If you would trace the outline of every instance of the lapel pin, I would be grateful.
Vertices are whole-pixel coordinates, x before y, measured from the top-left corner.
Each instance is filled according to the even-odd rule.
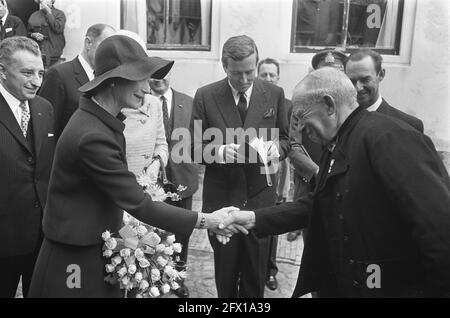
[[[330,163],[330,164],[329,168],[328,173],[331,173],[333,165],[334,165],[335,159],[332,159]]]
[[[179,104],[178,107],[183,108],[183,105]]]

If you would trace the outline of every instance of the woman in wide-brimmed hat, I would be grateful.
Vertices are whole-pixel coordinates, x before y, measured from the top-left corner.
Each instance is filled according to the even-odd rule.
[[[194,227],[216,229],[226,216],[228,209],[223,209],[210,215],[206,215],[174,207],[161,202],[153,202],[137,183],[134,175],[128,171],[125,153],[125,148],[123,116],[119,111],[123,108],[139,108],[142,104],[144,96],[149,92],[149,77],[163,79],[174,63],[155,57],[148,57],[144,50],[135,40],[123,35],[114,35],[104,40],[98,47],[95,58],[95,78],[79,89],[86,94],[81,97],[78,110],[74,113],[60,137],[57,145],[43,220],[43,230],[45,236],[35,268],[29,294],[30,297],[120,297],[121,293],[118,286],[104,282],[106,259],[102,257],[102,243],[101,234],[106,230],[117,233],[121,224],[124,209],[137,218],[147,223],[175,233],[190,234]]]

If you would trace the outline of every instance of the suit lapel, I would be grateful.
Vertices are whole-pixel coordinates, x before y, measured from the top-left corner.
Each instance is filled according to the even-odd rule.
[[[231,89],[228,84],[228,80],[225,78],[222,82],[222,84],[215,95],[216,102],[219,110],[225,122],[227,127],[231,128],[235,128],[242,127],[242,122],[233,97]]]
[[[72,60],[73,70],[75,80],[82,86],[83,85],[89,81],[88,77],[79,60],[77,56],[76,58]]]
[[[255,80],[249,105],[245,122],[243,128],[246,129],[250,127],[257,127],[259,122],[262,118],[266,110],[267,106],[267,100],[266,91],[261,83],[257,80]]]
[[[32,152],[24,137],[17,121],[14,115],[6,101],[0,93],[0,121],[10,132],[23,147],[27,149],[30,154],[32,154]]]
[[[35,153],[36,158],[38,157],[42,144],[44,138],[47,138],[47,131],[45,128],[45,123],[41,109],[40,105],[34,100],[30,100],[29,103],[30,111],[33,130],[33,137],[34,141]]]

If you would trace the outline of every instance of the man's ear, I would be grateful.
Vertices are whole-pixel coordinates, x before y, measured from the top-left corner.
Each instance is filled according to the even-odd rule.
[[[386,72],[384,68],[382,69],[381,69],[378,75],[379,80],[380,82],[384,79],[385,75]]]
[[[85,47],[88,49],[90,49],[92,45],[93,41],[92,40],[89,36],[86,36],[84,42]]]
[[[328,95],[324,95],[326,96],[323,96],[324,101],[326,106],[327,114],[330,116],[334,114],[336,114],[336,104],[332,96]]]

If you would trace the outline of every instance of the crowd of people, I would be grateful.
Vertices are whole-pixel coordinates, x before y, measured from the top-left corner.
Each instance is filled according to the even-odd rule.
[[[305,245],[294,298],[312,292],[314,297],[450,297],[450,178],[430,138],[425,134],[422,121],[393,107],[383,98],[379,87],[386,74],[380,54],[370,49],[355,50],[349,54],[337,49],[321,51],[312,58],[310,71],[296,86],[291,100],[286,99],[283,88],[279,87],[280,63],[274,58],[261,59],[255,41],[247,35],[232,36],[222,46],[221,62],[226,77],[198,88],[193,98],[174,89],[171,84],[173,62],[154,56],[138,34],[97,23],[87,29],[82,50],[73,60],[59,64],[63,46],[64,13],[54,8],[51,0],[41,1],[41,9],[30,17],[29,31],[7,12],[6,1],[0,0],[2,21],[0,49],[0,185],[0,241],[0,270],[6,274],[0,287],[0,297],[14,297],[21,277],[23,295],[30,297],[121,297],[118,286],[105,283],[101,234],[106,229],[116,232],[120,229],[124,210],[143,222],[174,233],[183,246],[176,269],[186,268],[189,238],[194,228],[207,229],[214,256],[214,272],[218,298],[263,298],[265,286],[273,290],[278,287],[276,258],[277,235],[288,232],[292,240],[302,233]],[[143,192],[135,177],[144,171],[155,183],[160,177],[185,187],[180,201],[158,202]],[[83,268],[81,288],[69,288],[66,282],[69,264],[77,264]],[[254,130],[256,139],[262,138],[265,155],[254,161],[245,151]],[[192,212],[192,197],[199,187],[199,164],[205,166],[201,212]],[[189,159],[175,151],[181,143],[188,143]],[[189,289],[183,284],[174,292],[180,297],[189,297]],[[294,172],[293,202],[289,200],[290,170]],[[189,140],[180,137],[179,130],[189,132]],[[274,168],[267,173],[267,164]]]

